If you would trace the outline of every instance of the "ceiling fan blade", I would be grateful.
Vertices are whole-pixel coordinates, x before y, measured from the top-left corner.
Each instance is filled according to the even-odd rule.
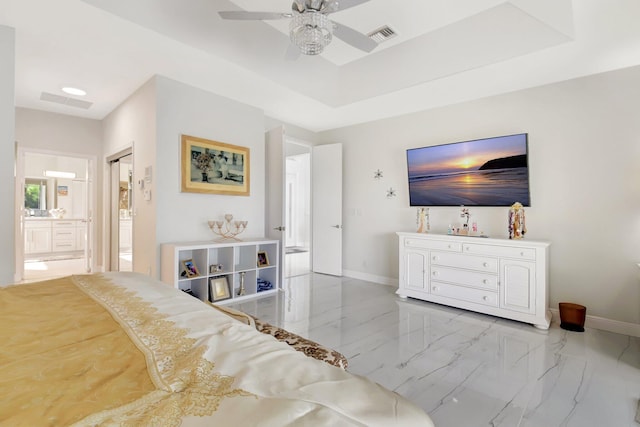
[[[366,52],[370,52],[378,46],[378,43],[371,39],[367,36],[345,25],[332,21],[334,26],[333,35],[350,45]]]
[[[338,11],[341,11],[367,2],[370,0],[337,0],[338,6]]]
[[[220,17],[224,19],[237,20],[273,20],[287,18],[291,17],[291,13],[264,12],[238,11],[218,11]]]

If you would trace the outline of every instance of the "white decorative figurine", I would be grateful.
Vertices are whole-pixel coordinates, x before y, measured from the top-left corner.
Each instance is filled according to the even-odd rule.
[[[417,233],[428,233],[430,229],[429,218],[429,208],[419,207],[417,213],[417,222],[418,226]]]
[[[469,226],[470,212],[468,208],[466,208],[462,207],[460,217],[465,219],[462,230],[457,234],[464,235],[468,235],[469,233]]]
[[[509,239],[522,239],[527,231],[525,223],[525,214],[523,206],[520,202],[515,202],[511,207],[508,214],[509,226],[508,228],[509,232]]]

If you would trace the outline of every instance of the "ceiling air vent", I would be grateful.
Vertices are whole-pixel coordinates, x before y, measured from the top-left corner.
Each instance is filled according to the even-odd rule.
[[[43,92],[41,94],[40,100],[57,103],[77,108],[88,109],[92,106],[92,102],[85,101],[59,95]]]
[[[366,35],[377,43],[381,43],[392,38],[396,36],[397,34],[393,29],[388,26],[384,26]]]

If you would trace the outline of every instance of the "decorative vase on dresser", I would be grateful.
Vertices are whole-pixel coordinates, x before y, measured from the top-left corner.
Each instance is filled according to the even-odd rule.
[[[549,242],[425,234],[399,232],[399,287],[397,294],[403,298],[410,297],[528,323],[542,329],[548,329],[551,321],[548,298],[549,278],[548,268]]]

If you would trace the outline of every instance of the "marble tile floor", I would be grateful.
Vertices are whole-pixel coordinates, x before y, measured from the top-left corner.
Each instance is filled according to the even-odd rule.
[[[639,427],[634,420],[640,394],[640,339],[588,328],[584,333],[565,331],[554,321],[549,331],[541,331],[526,324],[410,299],[402,300],[394,294],[395,288],[347,278],[311,274],[287,279],[284,285],[285,292],[231,306],[337,350],[348,358],[350,372],[362,375],[408,398],[429,413],[437,426],[456,427],[578,427]]]
[[[285,277],[289,277],[303,275],[310,273],[310,263],[311,257],[310,252],[306,251],[302,251],[300,252],[286,253],[283,266],[284,272]]]
[[[69,258],[67,259],[37,260],[27,260],[24,264],[24,282],[30,282],[51,279],[66,276],[72,274],[85,274],[86,272],[85,262],[84,258]]]
[[[74,274],[86,274],[85,258],[81,258],[68,258],[40,260],[26,260],[24,264],[24,279],[21,283],[25,283],[56,278]],[[132,254],[124,252],[120,254],[120,271],[132,271]]]

